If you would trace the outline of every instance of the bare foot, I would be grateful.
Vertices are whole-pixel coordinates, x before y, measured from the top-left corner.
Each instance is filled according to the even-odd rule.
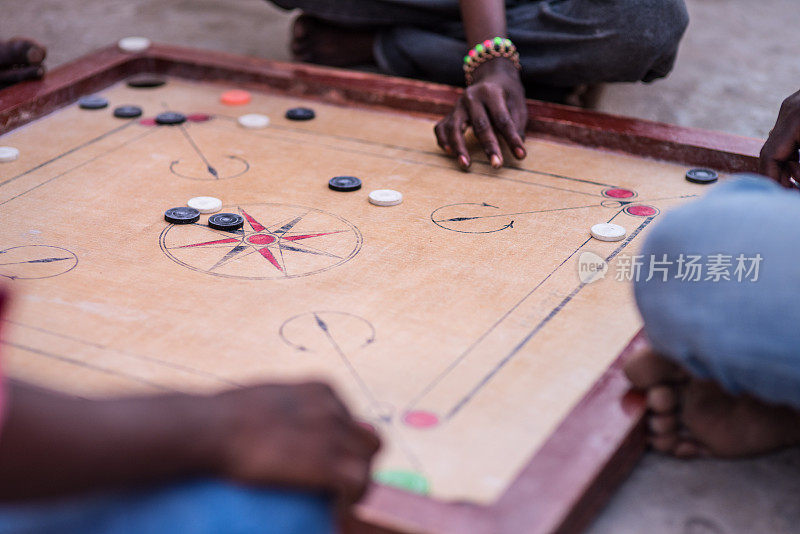
[[[370,30],[343,28],[302,13],[294,22],[292,33],[291,50],[296,60],[330,66],[344,67],[374,63],[373,44],[375,37],[375,32]]]
[[[713,382],[698,380],[670,361],[656,354],[648,344],[644,343],[635,352],[625,366],[625,372],[635,388],[646,391],[648,410],[649,441],[653,448],[661,452],[684,458],[708,455],[729,458],[756,455],[800,444],[800,412],[788,407],[768,404],[747,396],[734,396],[726,392]]]

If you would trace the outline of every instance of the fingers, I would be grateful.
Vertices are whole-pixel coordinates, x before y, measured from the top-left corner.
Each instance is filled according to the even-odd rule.
[[[46,54],[46,49],[34,41],[23,39],[15,39],[0,44],[0,88],[12,85],[27,80],[41,78],[44,74],[44,70],[41,64]]]
[[[517,159],[523,159],[526,155],[523,138],[520,132],[524,132],[524,124],[521,129],[512,117],[502,92],[494,91],[486,103],[493,126],[500,134]]]
[[[370,478],[370,468],[374,455],[379,449],[381,444],[378,435],[371,429],[361,424],[352,417],[345,404],[329,385],[322,383],[311,383],[306,386],[312,389],[327,403],[333,412],[335,419],[335,429],[327,432],[332,440],[333,449],[337,452],[332,462],[333,466],[332,471],[333,483],[343,505],[349,505],[359,500],[363,496]]]
[[[312,57],[309,38],[310,30],[312,23],[311,18],[301,15],[295,19],[292,28],[292,38],[290,44],[290,48],[293,55],[296,59],[303,61],[310,61]]]
[[[354,435],[357,441],[363,448],[364,453],[370,456],[374,455],[381,448],[381,441],[377,434],[371,429],[357,422],[354,422]]]
[[[506,144],[517,159],[523,159],[527,155],[524,143],[524,136],[527,120],[527,108],[525,104],[524,91],[520,87],[510,91],[501,83],[486,83],[469,87],[457,103],[452,113],[435,125],[434,131],[438,144],[447,155],[456,157],[460,166],[465,170],[470,166],[471,162],[464,133],[470,125],[475,136],[486,154],[492,167],[496,169],[504,165],[500,139]]]
[[[0,87],[9,86],[23,81],[41,78],[44,74],[44,68],[40,66],[30,66],[1,71],[0,72]]]
[[[469,113],[469,121],[475,135],[489,159],[491,166],[496,169],[501,167],[503,163],[499,142],[495,134],[492,121],[482,100],[473,96],[468,92],[465,98],[466,107]]]
[[[347,507],[360,500],[364,495],[370,482],[371,462],[365,462],[355,458],[346,458],[338,460],[334,468],[333,477],[334,483],[334,487],[338,495],[337,501],[340,507]]]
[[[779,182],[786,187],[791,187],[790,175],[794,173],[787,164],[798,161],[798,150],[800,146],[800,91],[787,98],[783,102],[775,125],[761,151],[759,162],[759,172]]]
[[[440,147],[447,155],[452,156],[456,155],[450,142],[449,125],[451,118],[449,116],[441,120],[434,126],[434,131],[437,143]]]
[[[30,39],[16,38],[4,43],[0,43],[0,69],[10,69],[14,67],[37,66],[42,63],[46,55],[46,48]]]
[[[759,161],[759,173],[774,180],[784,187],[790,189],[796,187],[792,182],[793,177],[795,180],[800,179],[800,164],[794,161],[780,161],[762,156]]]
[[[381,444],[379,437],[372,431],[365,428],[356,422],[352,422],[343,429],[343,434],[338,441],[339,445],[339,449],[343,455],[369,463],[380,448]]]
[[[226,392],[214,397],[214,402],[220,403],[225,439],[217,442],[220,448],[212,461],[221,474],[234,480],[264,484],[280,484],[329,491],[342,506],[349,506],[362,497],[369,483],[372,461],[380,446],[380,441],[374,430],[358,423],[330,386],[319,382],[254,386]]]
[[[306,386],[313,391],[313,394],[317,396],[320,402],[324,402],[329,404],[331,408],[338,416],[343,421],[352,421],[352,416],[349,409],[341,398],[336,393],[332,387],[328,383],[322,382],[309,382]]]
[[[772,179],[778,182],[785,187],[792,187],[789,181],[790,173],[784,162],[776,158],[776,153],[772,139],[769,139],[762,149],[759,161],[759,173]]]
[[[800,163],[794,161],[790,161],[786,163],[788,170],[787,174],[788,174],[790,178],[794,178],[794,180],[800,180]],[[793,183],[789,185],[794,185]]]
[[[471,164],[471,159],[468,151],[464,132],[466,131],[468,115],[462,97],[457,103],[452,113],[435,126],[435,132],[438,144],[447,154],[456,157],[459,165],[463,170],[467,170]]]
[[[771,151],[767,150],[769,149],[766,143],[762,149],[759,161],[759,174],[772,178],[773,180],[780,181],[781,175],[781,169],[779,163],[772,156]]]
[[[332,419],[341,435],[344,450],[367,459],[371,458],[380,449],[380,439],[372,428],[366,426],[355,420],[344,402],[327,383],[319,382],[311,382],[300,385],[306,390],[301,394],[308,400],[312,400],[309,406],[315,410],[323,408],[320,413]]]
[[[334,463],[334,470],[333,474],[335,487],[338,494],[341,506],[348,506],[362,498],[368,486],[370,479],[372,460],[380,445],[380,441],[377,435],[371,430],[357,423],[353,422],[342,442],[340,452]]]
[[[434,129],[437,142],[444,152],[451,156],[455,156],[462,170],[467,170],[471,164],[471,159],[467,145],[465,134],[467,126],[471,124],[476,137],[484,149],[492,167],[497,168],[501,167],[503,162],[499,143],[493,129],[493,122],[482,102],[470,97],[464,96],[457,104],[452,114],[439,122]]]

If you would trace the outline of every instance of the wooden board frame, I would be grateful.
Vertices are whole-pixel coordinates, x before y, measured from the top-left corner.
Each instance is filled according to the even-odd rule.
[[[531,458],[503,495],[489,507],[467,503],[447,503],[375,484],[353,515],[343,520],[345,531],[355,533],[521,533],[577,532],[588,525],[644,451],[643,398],[629,390],[620,365],[635,338]],[[388,109],[434,117],[448,113],[461,93],[458,88],[386,76],[161,45],[154,45],[142,54],[126,54],[112,45],[54,70],[41,81],[26,82],[0,91],[0,135],[136,73],[151,72],[195,80],[216,81],[261,90],[315,99],[335,104]],[[684,164],[710,167],[727,172],[755,172],[760,140],[621,117],[536,101],[528,101],[529,131],[534,135]]]

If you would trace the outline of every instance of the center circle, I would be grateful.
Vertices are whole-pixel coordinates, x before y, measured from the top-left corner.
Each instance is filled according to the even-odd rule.
[[[338,215],[311,207],[278,203],[254,203],[250,204],[223,206],[223,212],[240,213],[250,224],[238,230],[223,230],[212,236],[203,224],[183,225],[166,224],[159,238],[159,247],[170,260],[191,270],[223,278],[253,280],[282,280],[318,274],[343,265],[355,257],[361,249],[364,239],[356,226]],[[274,233],[266,229],[280,226],[281,230]],[[276,247],[286,240],[280,251]],[[329,236],[321,240],[315,238]]]
[[[269,235],[261,234],[257,234],[251,236],[247,238],[247,241],[252,244],[259,245],[267,245],[272,243],[276,241],[275,237]]]

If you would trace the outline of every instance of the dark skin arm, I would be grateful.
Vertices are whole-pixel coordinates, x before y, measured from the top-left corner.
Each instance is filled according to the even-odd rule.
[[[526,155],[524,144],[524,136],[527,119],[524,89],[518,72],[511,61],[504,58],[495,58],[481,65],[473,73],[474,81],[459,99],[453,111],[436,125],[435,130],[438,144],[448,154],[455,157],[460,167],[466,171],[472,163],[465,138],[466,129],[470,125],[494,169],[503,166],[503,157],[500,146],[501,140],[506,144],[517,159],[523,159]],[[460,0],[462,18],[469,47],[488,39],[506,35],[505,0]]]
[[[46,48],[31,39],[15,38],[8,41],[0,42],[0,89],[26,80],[42,78],[45,69],[42,65],[46,55]]]
[[[783,101],[775,126],[761,151],[759,163],[759,173],[772,178],[785,187],[793,187],[790,178],[800,180],[800,166],[798,162],[800,147],[800,90]]]
[[[0,433],[0,500],[19,500],[159,482],[190,475],[213,476],[255,485],[288,486],[328,492],[343,506],[359,500],[368,484],[371,461],[379,446],[378,437],[358,424],[330,388],[320,383],[254,386],[207,397],[180,394],[102,401],[78,399],[11,381],[7,417]]]

